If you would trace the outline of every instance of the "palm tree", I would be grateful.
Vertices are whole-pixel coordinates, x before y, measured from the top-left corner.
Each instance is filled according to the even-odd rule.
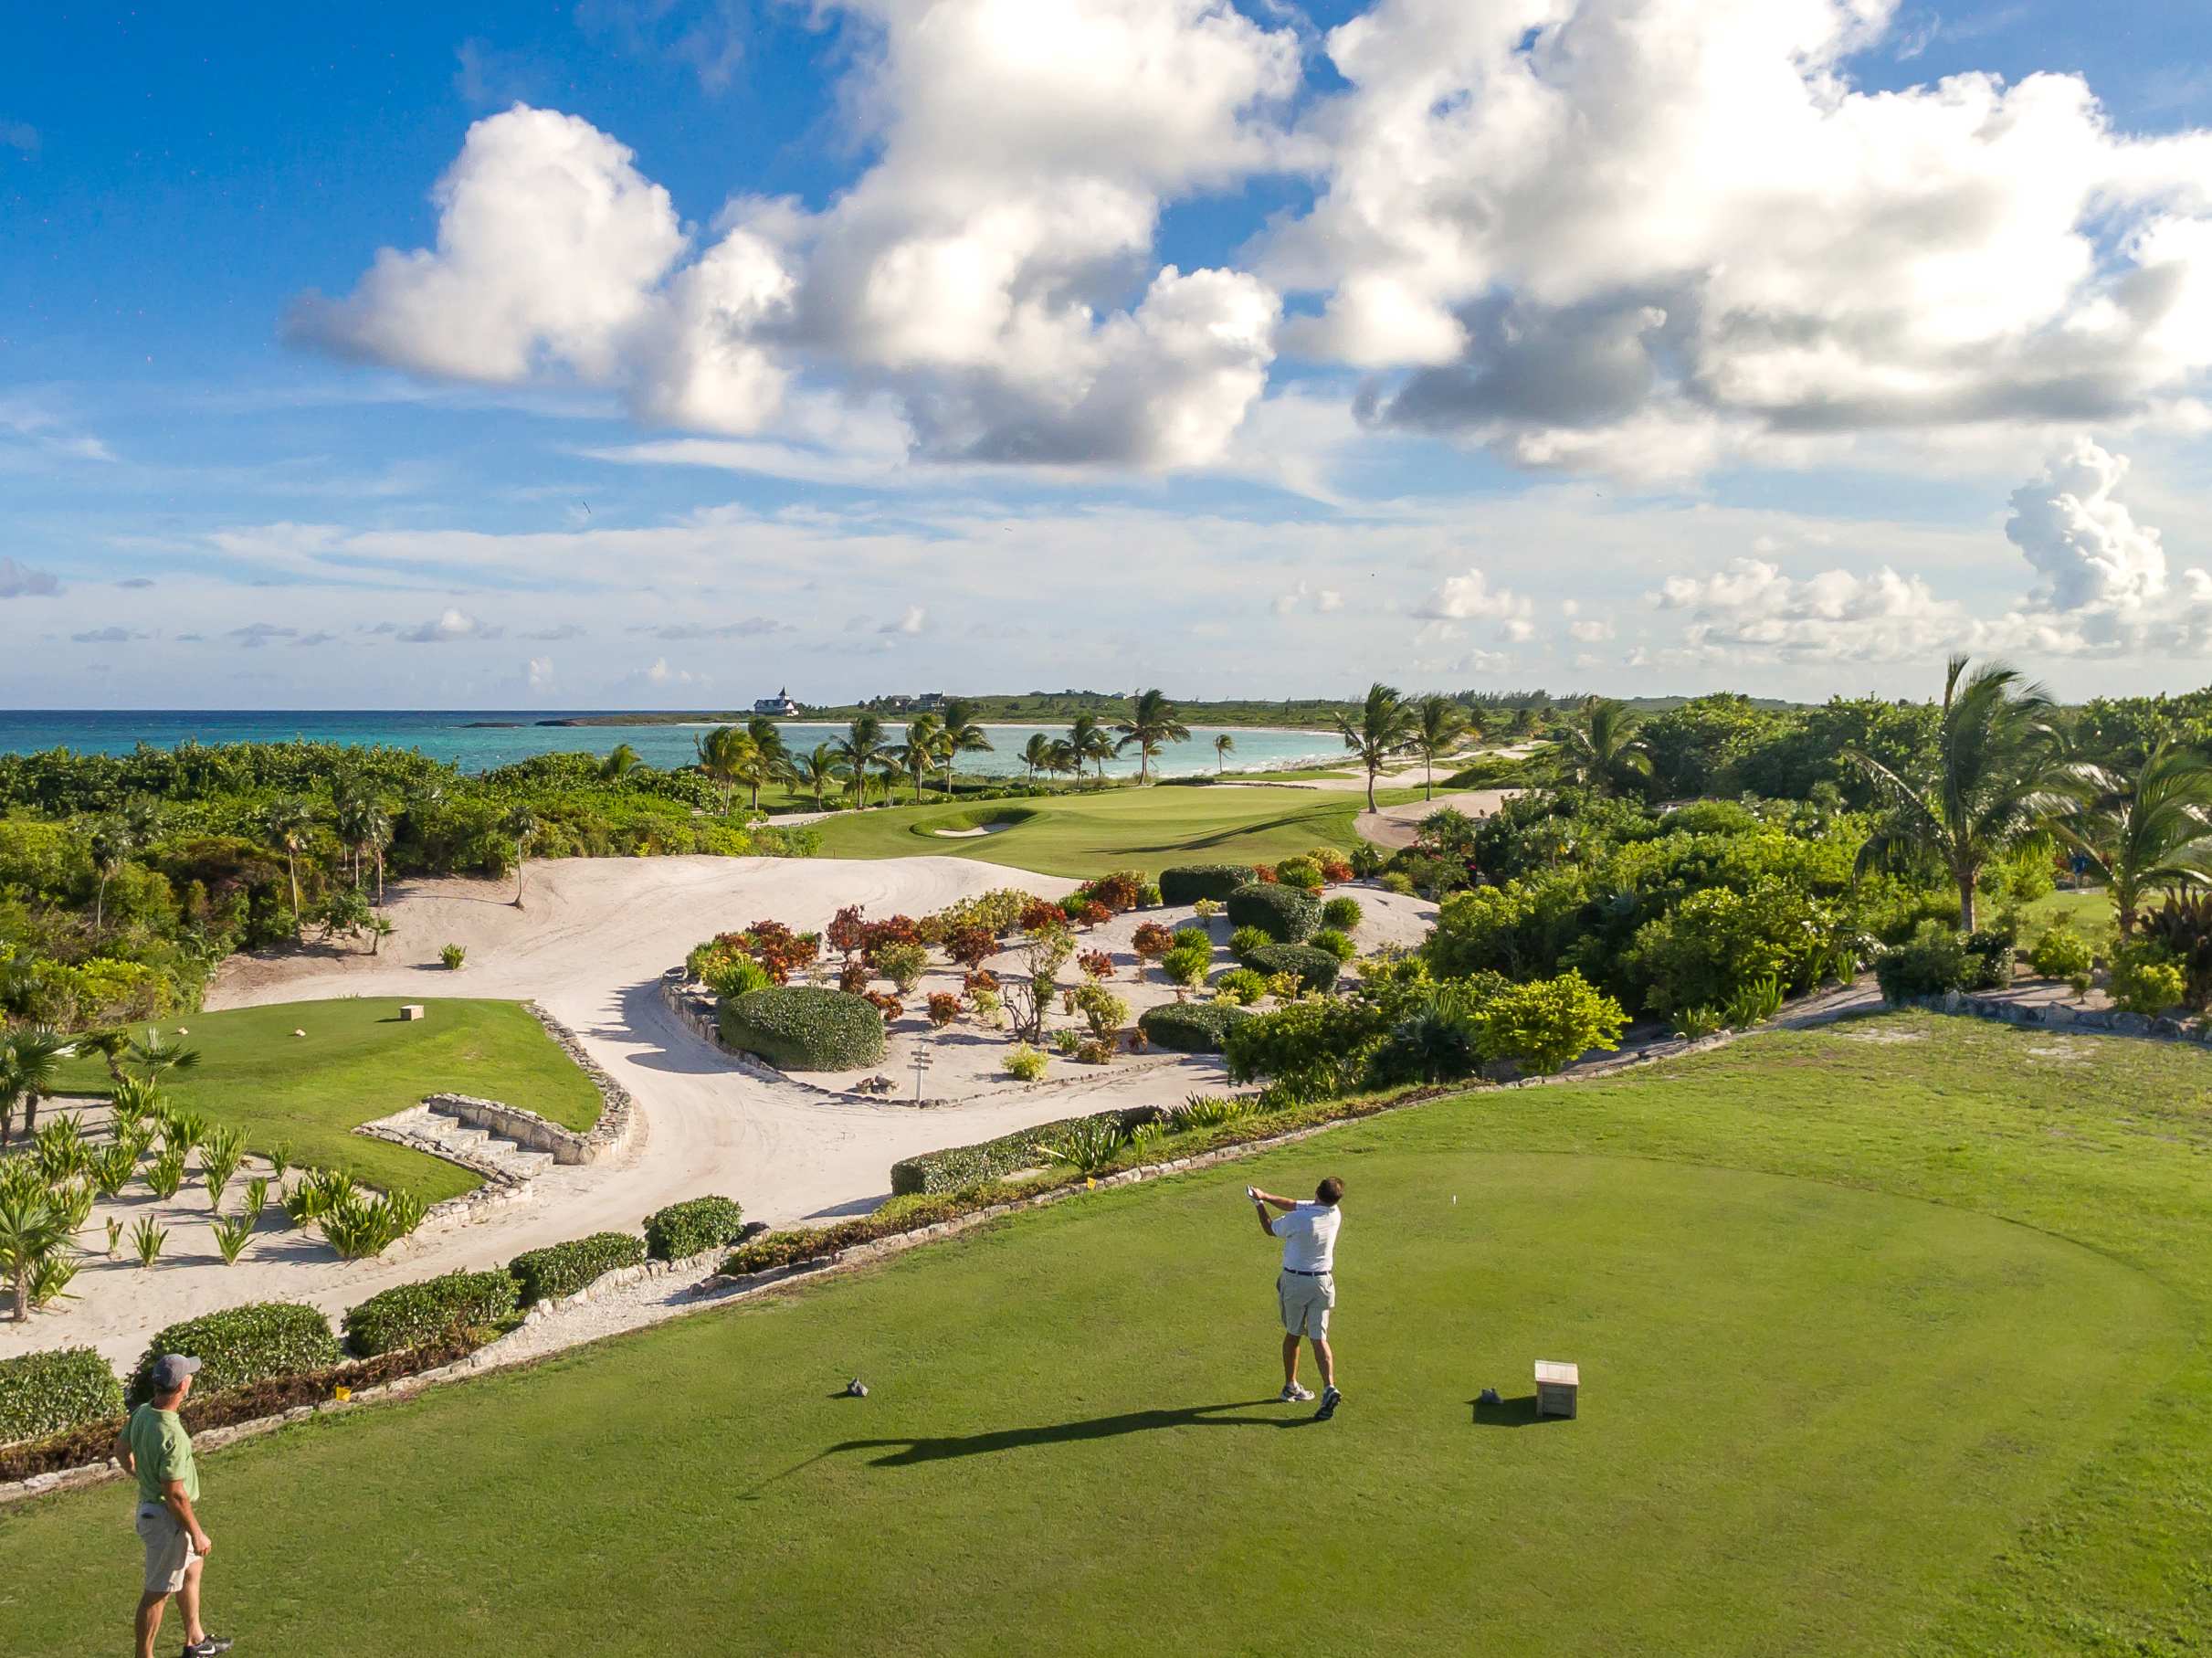
[[[1044,732],[1031,734],[1021,753],[1028,780],[1033,784],[1039,770],[1054,770],[1052,764],[1054,743]]]
[[[27,1320],[30,1280],[38,1268],[69,1241],[66,1224],[44,1191],[13,1188],[0,1195],[0,1269],[12,1280],[14,1321],[20,1323]]]
[[[121,1062],[130,1044],[129,1031],[121,1027],[105,1027],[78,1033],[73,1039],[73,1049],[79,1056],[97,1055],[102,1060],[111,1080],[120,1081],[124,1075]]]
[[[1213,741],[1213,747],[1217,755],[1217,776],[1225,771],[1226,756],[1235,749],[1235,738],[1227,732],[1217,734]]]
[[[764,754],[774,758],[785,757],[787,751],[779,725],[772,716],[756,714],[747,718],[746,733]]]
[[[1176,709],[1157,688],[1142,691],[1132,701],[1132,711],[1128,718],[1116,723],[1114,729],[1122,734],[1114,750],[1117,754],[1133,745],[1140,753],[1140,785],[1149,782],[1149,766],[1165,743],[1188,741],[1190,734],[1189,727],[1181,721]]]
[[[0,1047],[0,1142],[5,1142],[11,1131],[15,1106],[19,1101],[25,1108],[25,1134],[36,1135],[38,1107],[43,1098],[54,1093],[58,1081],[61,1062],[71,1051],[68,1040],[47,1026],[23,1027],[8,1034]]]
[[[764,784],[795,778],[788,755],[783,750],[779,737],[777,746],[773,750],[762,747],[756,743],[751,744],[737,764],[734,774],[738,780],[750,787],[750,811],[758,814],[760,791]]]
[[[884,737],[882,723],[878,715],[864,713],[854,718],[845,737],[836,741],[833,745],[845,765],[860,794],[861,804],[865,808],[868,785],[871,772],[881,769],[889,748]]]
[[[163,1039],[153,1026],[148,1025],[144,1039],[132,1040],[127,1047],[124,1062],[142,1082],[153,1082],[172,1070],[182,1071],[195,1068],[200,1061],[200,1052],[174,1039]]]
[[[95,823],[87,838],[87,849],[97,877],[95,916],[95,932],[104,927],[104,893],[112,877],[121,870],[132,849],[127,827],[118,819],[103,818]]]
[[[604,782],[622,782],[633,772],[644,767],[644,762],[632,745],[621,741],[602,760],[599,769],[599,776]]]
[[[826,742],[817,745],[810,753],[794,756],[790,763],[792,778],[798,786],[812,790],[817,810],[825,809],[824,802],[826,788],[847,775],[848,768],[833,744]]]
[[[1096,763],[1099,778],[1103,781],[1103,763],[1116,753],[1116,747],[1113,740],[1093,715],[1083,713],[1076,716],[1071,723],[1068,742],[1078,761],[1076,769],[1079,775],[1084,764]]]
[[[1557,745],[1564,770],[1578,783],[1599,794],[1611,794],[1617,788],[1638,786],[1651,776],[1651,762],[1645,745],[1637,735],[1638,717],[1618,701],[1593,696],[1585,702],[1580,721],[1568,724]]]
[[[943,715],[943,736],[941,747],[947,763],[944,787],[949,795],[952,786],[951,760],[960,753],[993,752],[993,746],[983,728],[974,720],[974,707],[969,702],[956,699],[946,703]]]
[[[1070,742],[1065,739],[1054,739],[1048,745],[1045,766],[1055,776],[1065,775],[1080,776],[1084,763]]]
[[[1336,714],[1337,728],[1346,749],[1357,755],[1365,769],[1368,809],[1375,810],[1375,778],[1389,758],[1412,745],[1417,728],[1417,713],[1396,689],[1376,681],[1370,685],[1356,721],[1344,713]]]
[[[531,806],[518,802],[508,808],[500,822],[500,832],[514,842],[518,887],[512,902],[514,907],[522,907],[524,873],[528,846],[539,833],[540,824]]]
[[[945,752],[943,745],[945,734],[935,714],[923,713],[908,724],[905,743],[890,751],[890,756],[896,761],[901,770],[912,777],[915,789],[915,804],[921,804],[922,782],[927,772],[934,767]]]
[[[1914,860],[1931,860],[1943,866],[1959,892],[1961,925],[1969,932],[1975,927],[1975,886],[1982,869],[2035,835],[2079,799],[2080,771],[2063,760],[2049,693],[2001,662],[1989,662],[1967,675],[1968,658],[1956,654],[1949,660],[1937,737],[1935,776],[1911,780],[1860,751],[1846,750],[1844,757],[1870,779],[1888,801],[1888,814],[1861,849],[1858,862],[1861,871]]]
[[[287,798],[276,801],[265,809],[262,819],[263,830],[272,843],[279,847],[285,854],[291,895],[291,910],[296,938],[300,931],[300,902],[297,869],[297,855],[306,848],[312,820],[305,805],[299,800]]]
[[[729,815],[732,795],[752,754],[757,753],[757,745],[747,731],[732,725],[721,725],[693,739],[700,771],[722,788],[722,816]]]
[[[1416,729],[1412,744],[1424,756],[1426,767],[1424,800],[1433,799],[1433,775],[1436,759],[1456,743],[1467,726],[1459,703],[1450,697],[1438,692],[1422,696],[1416,705]]]
[[[2084,766],[2079,773],[2091,792],[2076,811],[2051,825],[2060,838],[2089,856],[2104,875],[2112,899],[2118,931],[2123,938],[2133,935],[2146,892],[2212,883],[2212,765],[2196,754],[2162,741],[2154,747],[2132,783],[2106,768]]]

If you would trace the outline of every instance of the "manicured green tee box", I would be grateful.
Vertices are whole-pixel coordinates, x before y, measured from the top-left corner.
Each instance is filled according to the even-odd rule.
[[[1328,1653],[1800,1654],[2201,1652],[2211,1631],[2212,1220],[2200,1199],[2212,1128],[2207,1055],[2186,1048],[2074,1038],[2053,1058],[2050,1035],[1916,1014],[1760,1038],[1604,1083],[1479,1093],[1378,1118],[1247,1160],[1140,1187],[1103,1188],[886,1262],[387,1407],[324,1419],[211,1453],[201,1471],[232,1624],[274,1652],[487,1654],[588,1645],[599,1653],[1134,1652],[1276,1653],[1288,1619]],[[1243,1185],[1301,1192],[1332,1171],[1348,1181],[1334,1333],[1349,1401],[1332,1424],[1276,1403],[1274,1246],[1255,1235]],[[111,1488],[45,1498],[9,1515],[11,1551],[39,1569],[0,1581],[0,1619],[23,1650],[72,1656],[113,1650],[121,1521]],[[1580,1365],[1580,1419],[1536,1423],[1528,1401],[1537,1358]],[[492,1557],[561,1562],[553,1574],[486,1570]],[[870,1397],[835,1397],[857,1373]]]
[[[1358,842],[1353,821],[1365,802],[1359,794],[1283,787],[1153,787],[1007,802],[1006,811],[1027,815],[1004,831],[974,840],[944,839],[929,830],[966,827],[993,812],[989,805],[966,808],[930,803],[841,815],[822,822],[822,855],[847,858],[903,857],[931,854],[968,858],[1079,879],[1125,867],[1153,876],[1167,866],[1202,862],[1272,862],[1326,843],[1347,850]],[[1388,804],[1418,797],[1418,790],[1382,790],[1377,798]]]
[[[412,1190],[430,1202],[473,1188],[477,1177],[439,1159],[349,1132],[356,1125],[406,1109],[433,1093],[453,1092],[501,1101],[580,1131],[596,1123],[602,1103],[595,1087],[524,1007],[516,1002],[450,998],[429,1000],[422,1021],[401,1021],[398,998],[362,998],[273,1005],[180,1016],[162,1028],[186,1027],[185,1044],[201,1051],[198,1066],[167,1073],[163,1087],[182,1108],[243,1129],[251,1151],[261,1154],[289,1139],[295,1162],[342,1168],[379,1188]],[[70,1063],[64,1084],[75,1093],[105,1093],[106,1071],[96,1058]]]

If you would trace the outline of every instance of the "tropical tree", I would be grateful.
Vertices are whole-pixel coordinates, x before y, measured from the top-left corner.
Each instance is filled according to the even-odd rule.
[[[1213,741],[1213,747],[1217,756],[1217,775],[1225,771],[1226,756],[1235,749],[1235,738],[1229,734],[1225,732],[1217,734]]]
[[[21,1323],[28,1318],[30,1280],[42,1265],[68,1244],[68,1225],[44,1190],[16,1188],[0,1193],[0,1270],[12,1281],[14,1321]]]
[[[305,805],[297,799],[286,798],[272,803],[262,814],[262,829],[271,842],[285,853],[291,897],[291,913],[296,938],[301,926],[300,889],[297,870],[297,857],[308,846],[312,819]]]
[[[1056,769],[1052,766],[1054,741],[1043,732],[1031,734],[1025,745],[1021,756],[1024,762],[1028,781],[1034,782],[1038,772]]]
[[[835,745],[826,741],[817,745],[811,752],[793,756],[789,762],[792,779],[796,785],[812,791],[817,810],[824,809],[826,788],[848,775],[848,765],[840,756]]]
[[[1131,714],[1113,727],[1122,735],[1114,749],[1117,754],[1134,746],[1140,754],[1140,785],[1149,782],[1149,765],[1166,743],[1188,741],[1190,734],[1189,727],[1182,722],[1175,707],[1158,688],[1144,690],[1132,698]]]
[[[2064,760],[2048,692],[2002,662],[1988,662],[1968,674],[1968,657],[1955,654],[1948,660],[1933,776],[1909,777],[1858,750],[1846,751],[1845,759],[1865,774],[1888,808],[1858,855],[1860,871],[1931,861],[1943,867],[1959,892],[1961,926],[1975,929],[1976,884],[1984,867],[2013,851],[2080,800],[2080,772]]]
[[[104,927],[104,895],[111,880],[122,867],[133,849],[125,825],[119,819],[110,818],[97,820],[87,837],[87,850],[97,878],[95,914],[95,932]]]
[[[619,782],[627,778],[631,773],[644,768],[644,763],[635,747],[627,742],[620,742],[602,760],[598,774],[603,781]]]
[[[835,741],[834,746],[860,794],[862,807],[866,806],[867,787],[871,773],[882,769],[889,749],[880,719],[873,713],[861,713],[854,718],[845,737]]]
[[[174,1038],[164,1039],[149,1024],[143,1039],[133,1039],[127,1047],[123,1062],[134,1076],[152,1083],[169,1072],[189,1070],[196,1066],[201,1057],[198,1051]]]
[[[357,891],[363,883],[364,861],[373,848],[378,871],[378,903],[383,901],[383,851],[391,836],[391,818],[384,803],[372,793],[350,782],[337,793],[333,799],[335,829],[352,857],[353,885]]]
[[[1068,739],[1055,739],[1049,744],[1046,766],[1054,776],[1064,775],[1080,776],[1083,765],[1083,760]]]
[[[129,1032],[121,1027],[106,1027],[78,1033],[73,1039],[72,1046],[79,1056],[96,1055],[101,1059],[111,1081],[121,1081],[124,1076],[121,1061],[130,1045]]]
[[[528,847],[540,832],[541,824],[530,805],[518,802],[508,808],[500,821],[500,833],[514,843],[518,888],[511,903],[518,908],[522,906],[524,876]]]
[[[755,713],[747,720],[746,732],[757,746],[766,755],[774,758],[785,757],[787,752],[779,724],[772,716]]]
[[[779,737],[775,749],[764,748],[756,743],[751,744],[737,764],[735,774],[738,780],[749,787],[751,811],[758,813],[760,789],[766,783],[792,780],[795,777],[789,756],[783,749]]]
[[[1392,755],[1404,752],[1413,743],[1417,726],[1417,712],[1396,689],[1378,681],[1371,683],[1356,719],[1340,713],[1335,719],[1344,746],[1358,757],[1365,770],[1368,810],[1375,810],[1375,778]]]
[[[2107,882],[2120,935],[2133,935],[2147,892],[2212,884],[2212,763],[2163,740],[2156,742],[2133,780],[2101,766],[2082,766],[2078,774],[2089,792],[2074,811],[2052,821],[2057,835],[2090,857]]]
[[[974,704],[956,699],[946,703],[943,711],[941,749],[946,763],[946,774],[943,786],[949,795],[952,786],[951,763],[958,754],[993,752],[993,746],[983,728],[974,718]]]
[[[1426,769],[1424,800],[1433,799],[1434,767],[1438,755],[1449,750],[1465,731],[1467,723],[1459,704],[1453,698],[1441,693],[1430,693],[1420,697],[1415,706],[1416,715],[1413,745],[1423,755]]]
[[[1091,714],[1083,713],[1076,715],[1070,726],[1068,741],[1077,761],[1077,774],[1085,764],[1096,764],[1099,777],[1103,780],[1103,763],[1116,753],[1114,739]]]
[[[1578,719],[1566,726],[1556,745],[1563,771],[1579,784],[1601,795],[1638,788],[1652,776],[1650,755],[1638,734],[1638,717],[1617,700],[1592,696],[1585,701]]]
[[[936,715],[925,713],[911,722],[906,730],[906,741],[890,751],[890,757],[895,761],[902,773],[911,777],[914,785],[916,804],[921,804],[923,779],[939,763],[945,752],[943,745],[945,734]]]
[[[722,816],[729,815],[732,796],[752,755],[758,752],[758,745],[746,730],[732,725],[719,725],[693,739],[700,771],[721,788]]]
[[[67,1039],[48,1026],[26,1026],[10,1032],[0,1044],[0,1143],[10,1135],[15,1108],[19,1102],[24,1106],[26,1135],[36,1135],[38,1106],[58,1086],[61,1062],[72,1051]]]

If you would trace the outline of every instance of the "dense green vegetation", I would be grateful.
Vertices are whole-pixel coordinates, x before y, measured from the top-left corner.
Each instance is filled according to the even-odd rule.
[[[395,999],[345,998],[262,1006],[192,1016],[187,1044],[202,1056],[196,1065],[166,1072],[162,1086],[176,1108],[242,1131],[248,1149],[263,1157],[288,1145],[292,1163],[343,1171],[370,1185],[434,1201],[473,1188],[478,1179],[456,1165],[350,1132],[356,1125],[416,1105],[429,1093],[458,1092],[500,1100],[580,1131],[596,1123],[602,1102],[595,1086],[526,1009],[513,1002],[447,998],[427,1001],[423,1021],[400,1021]],[[90,1054],[66,1063],[60,1080],[64,1093],[105,1094],[111,1083],[100,1059]]]
[[[2212,1597],[2198,1565],[2212,1547],[2211,1224],[2196,1198],[2212,1101],[2199,1051],[2041,1035],[1908,1015],[1817,1033],[1780,1033],[1602,1084],[1465,1096],[1205,1173],[1080,1197],[864,1273],[210,1453],[203,1510],[226,1554],[221,1593],[258,1642],[343,1656],[416,1644],[461,1654],[558,1643],[588,1621],[597,1651],[934,1652],[1027,1645],[1041,1627],[1069,1652],[1118,1651],[1156,1636],[1164,1606],[1195,1651],[1271,1651],[1285,1604],[1325,1603],[1342,1651],[2185,1653],[2212,1641]],[[1293,1191],[1332,1170],[1351,1184],[1335,1331],[1349,1402],[1331,1425],[1276,1404],[1271,1257],[1234,1198],[1247,1181]],[[115,1496],[101,1489],[42,1499],[11,1521],[17,1553],[41,1568],[0,1589],[0,1611],[26,1650],[87,1655],[112,1646]],[[1528,1367],[1534,1357],[1575,1358],[1585,1378],[1578,1421],[1530,1424]],[[1280,1515],[1310,1508],[1318,1481],[1343,1521],[1283,1551]],[[487,1537],[516,1557],[565,1561],[554,1579],[483,1569]],[[366,1520],[336,1535],[321,1520],[335,1490]],[[696,1547],[705,1534],[740,1539],[745,1570]],[[856,1373],[871,1385],[867,1401],[832,1397]],[[1484,1384],[1505,1393],[1501,1410],[1469,1405]],[[718,1447],[713,1478],[697,1478],[700,1445]]]

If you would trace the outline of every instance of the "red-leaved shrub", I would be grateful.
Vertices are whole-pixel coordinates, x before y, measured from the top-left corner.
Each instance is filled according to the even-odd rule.
[[[928,1018],[932,1027],[941,1030],[951,1024],[960,1015],[961,1000],[958,995],[947,992],[932,992],[927,998]]]
[[[1134,932],[1132,945],[1134,952],[1140,958],[1150,961],[1161,959],[1174,947],[1173,932],[1169,927],[1160,923],[1147,922],[1138,925]]]

